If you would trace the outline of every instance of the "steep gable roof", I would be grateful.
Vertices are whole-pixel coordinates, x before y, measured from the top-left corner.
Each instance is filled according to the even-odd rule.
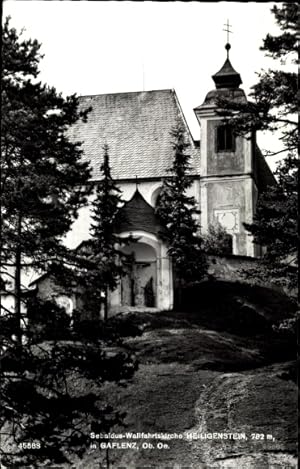
[[[103,145],[107,144],[109,148],[109,155],[113,178],[117,180],[141,178],[159,178],[166,175],[168,169],[171,165],[173,157],[170,132],[179,119],[186,129],[187,139],[191,145],[188,151],[191,155],[191,173],[196,175],[199,171],[200,158],[199,151],[195,146],[178,101],[175,90],[165,90],[108,94],[79,97],[80,109],[92,108],[86,123],[79,121],[68,130],[68,135],[72,141],[82,141],[83,161],[90,161],[93,169],[92,180],[100,180],[100,167],[103,157]]]

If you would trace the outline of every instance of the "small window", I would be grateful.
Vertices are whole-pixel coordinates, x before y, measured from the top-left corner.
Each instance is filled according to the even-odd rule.
[[[217,127],[217,137],[216,142],[217,152],[228,151],[234,152],[235,150],[235,136],[233,130],[233,128],[229,125],[222,125]]]

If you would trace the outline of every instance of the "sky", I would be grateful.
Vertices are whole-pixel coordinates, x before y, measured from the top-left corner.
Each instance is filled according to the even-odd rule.
[[[280,32],[274,21],[274,16],[270,11],[272,2],[160,2],[68,1],[28,1],[6,0],[3,4],[3,17],[11,15],[11,25],[18,30],[25,28],[23,36],[37,39],[42,45],[41,52],[45,55],[40,64],[40,80],[49,84],[65,95],[73,94],[84,95],[174,88],[193,136],[197,141],[200,135],[199,126],[192,110],[202,103],[206,95],[214,86],[211,76],[220,69],[226,58],[225,46],[228,34],[223,30],[228,18],[232,32],[229,37],[231,45],[230,59],[233,66],[240,74],[243,82],[241,86],[248,95],[251,87],[257,80],[256,72],[276,66],[274,60],[265,56],[259,49],[267,32],[276,35]],[[280,149],[277,135],[258,135],[258,142],[261,148],[275,151]],[[275,160],[268,159],[270,166],[274,168]]]

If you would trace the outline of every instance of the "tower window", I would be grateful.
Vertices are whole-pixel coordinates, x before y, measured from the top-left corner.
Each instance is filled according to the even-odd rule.
[[[217,152],[228,151],[234,152],[235,150],[235,137],[233,129],[230,125],[222,125],[217,127],[216,142],[216,148]]]

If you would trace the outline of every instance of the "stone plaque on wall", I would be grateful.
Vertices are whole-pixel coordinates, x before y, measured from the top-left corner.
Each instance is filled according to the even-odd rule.
[[[239,233],[240,229],[239,210],[237,209],[224,209],[222,210],[215,210],[214,212],[214,216],[217,221],[226,229],[228,233]]]

